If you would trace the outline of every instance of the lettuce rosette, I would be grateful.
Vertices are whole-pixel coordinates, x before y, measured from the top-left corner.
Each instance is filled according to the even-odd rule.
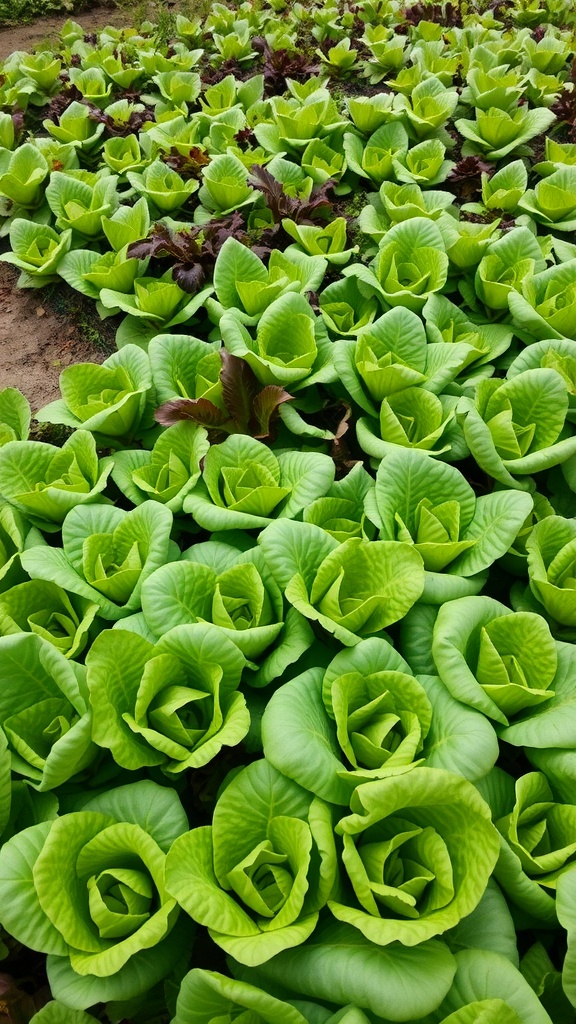
[[[38,441],[12,441],[0,448],[0,493],[31,522],[42,530],[53,531],[58,530],[68,512],[79,505],[103,501],[102,492],[106,486],[112,466],[110,458],[98,459],[94,437],[86,430],[77,430],[60,447]]]
[[[495,870],[495,876],[509,900],[537,920],[552,926],[557,921],[555,901],[557,883],[562,874],[572,868],[576,859],[576,806],[556,799],[545,775],[539,772],[532,772],[513,781],[509,779],[508,811],[494,821],[501,835],[501,851]]]
[[[0,256],[0,261],[10,263],[21,271],[18,281],[20,287],[41,287],[49,283],[58,282],[58,266],[72,245],[72,230],[69,228],[60,233],[49,226],[21,217],[15,217],[10,223],[10,239],[11,251]]]
[[[321,256],[312,256],[292,251],[284,253],[276,249],[271,252],[268,266],[252,251],[233,237],[228,237],[219,252],[214,267],[214,285],[216,298],[208,298],[205,305],[214,323],[219,323],[223,315],[229,311],[243,324],[248,327],[256,325],[267,308],[283,294],[318,290],[325,273],[327,264]]]
[[[361,416],[357,422],[356,431],[359,445],[365,453],[379,460],[391,453],[415,449],[425,451],[430,457],[456,461],[465,457],[469,453],[462,429],[454,417],[459,400],[456,395],[445,393],[437,395],[423,387],[408,387],[383,399],[375,416]]]
[[[571,628],[576,626],[576,521],[558,516],[549,516],[535,524],[526,542],[530,589],[539,606],[543,606],[552,621]]]
[[[262,720],[262,736],[265,756],[279,771],[316,795],[332,803],[348,805],[353,789],[365,782],[386,777],[420,764],[456,771],[468,779],[475,779],[490,770],[498,755],[497,739],[493,729],[481,714],[461,705],[445,692],[439,680],[429,676],[415,678],[406,662],[387,640],[371,637],[336,655],[326,669],[311,668],[281,686],[268,701]],[[471,744],[474,748],[474,757],[469,756]],[[307,752],[305,760],[300,754],[304,748]]]
[[[573,423],[576,416],[576,355],[574,351],[574,342],[566,338],[550,338],[529,344],[515,357],[507,371],[507,377],[511,379],[526,370],[540,367],[554,369],[561,375],[567,387],[569,398],[569,410],[567,414],[567,420]]]
[[[320,527],[340,542],[357,537],[365,539],[373,539],[377,529],[365,513],[369,498],[374,488],[374,480],[360,463],[356,463],[344,477],[334,482],[324,496],[316,499],[303,509],[303,521]]]
[[[230,780],[217,800],[211,825],[196,828],[182,836],[172,849],[167,866],[167,889],[193,919],[207,927],[213,940],[242,963],[253,966],[263,963],[281,951],[302,944],[314,931],[320,911],[332,894],[337,874],[331,815],[328,806],[283,776],[263,759],[243,769]]]
[[[416,767],[400,774],[361,785],[353,792],[350,804],[351,813],[338,822],[335,832],[343,837],[342,868],[347,880],[344,897],[329,901],[328,906],[336,918],[360,930],[365,937],[377,945],[386,945],[398,941],[407,946],[414,946],[453,927],[474,910],[481,898],[498,858],[498,834],[491,820],[490,809],[472,784],[457,774],[438,769]]]
[[[25,632],[33,633],[49,642],[67,658],[73,658],[82,652],[89,640],[89,635],[95,619],[99,612],[99,606],[88,599],[66,591],[55,584],[44,580],[32,579],[18,584],[0,594],[0,637]]]
[[[149,499],[158,501],[165,505],[175,514],[181,512],[185,498],[195,485],[201,474],[201,462],[208,451],[207,431],[195,423],[183,421],[164,430],[151,449],[128,449],[116,453],[113,461],[112,478],[118,487],[135,506]]]
[[[576,436],[567,420],[569,397],[565,379],[556,369],[541,367],[523,371],[509,380],[503,381],[493,378],[481,381],[476,390],[476,399],[461,398],[456,412],[468,446],[478,466],[504,486],[529,489],[529,482],[524,479],[528,475],[559,465],[576,453]]]
[[[101,617],[115,621],[139,609],[141,588],[144,581],[155,569],[178,556],[179,550],[170,537],[173,520],[171,512],[158,502],[148,501],[129,512],[112,505],[82,505],[69,512],[62,525],[62,548],[43,547],[40,557],[32,548],[21,556],[27,573],[34,579],[47,580],[98,605]]]
[[[437,346],[428,344],[424,324],[417,314],[403,307],[394,307],[373,322],[357,330],[356,341],[342,340],[336,341],[334,360],[341,379],[348,393],[363,410],[374,417],[378,415],[378,406],[383,400],[408,388],[423,387],[434,393],[441,392],[460,372],[469,354],[469,346],[463,343]]]
[[[77,1010],[111,999],[131,999],[149,990],[171,971],[179,959],[187,928],[177,924],[179,909],[175,899],[168,894],[165,883],[166,855],[175,839],[187,830],[187,820],[177,794],[150,781],[142,781],[88,798],[80,809],[22,830],[0,849],[0,920],[8,932],[30,948],[48,954],[48,974],[53,996]]]
[[[499,724],[506,726],[520,713],[526,714],[554,697],[554,682],[558,665],[557,645],[544,618],[531,612],[515,611],[487,596],[472,596],[447,602],[440,608],[433,628],[432,653],[437,671],[444,684],[456,699],[476,708]]]
[[[285,589],[285,598],[305,617],[317,622],[346,646],[354,646],[363,637],[378,633],[403,617],[422,594],[425,579],[422,558],[413,546],[399,542],[367,541],[355,536],[341,543],[329,533],[310,523],[280,520],[269,525],[258,538],[271,571],[279,585]]]
[[[174,278],[171,269],[159,277],[145,276],[135,277],[132,290],[128,293],[120,289],[103,287],[100,293],[99,300],[104,308],[113,312],[123,311],[127,314],[117,330],[116,343],[120,350],[133,345],[145,350],[152,338],[190,320],[201,306],[213,289],[209,286],[199,291],[195,288],[192,294],[182,288]]]
[[[262,442],[242,434],[233,434],[220,444],[211,446],[205,457],[202,477],[184,500],[184,511],[190,514],[199,525],[208,530],[254,529],[264,527],[276,518],[293,519],[307,505],[327,492],[334,480],[335,466],[328,456],[315,452],[284,451],[277,455]]]
[[[231,640],[248,660],[244,679],[252,686],[261,687],[277,678],[305,652],[313,641],[313,634],[306,619],[291,606],[285,612],[282,592],[266,563],[262,549],[256,546],[243,550],[222,541],[207,541],[188,548],[179,560],[160,567],[144,583],[142,589],[142,613],[122,621],[126,628],[148,632],[152,636],[159,637],[176,626],[199,622],[212,623]]]
[[[508,293],[508,304],[514,325],[521,337],[528,341],[556,338],[574,338],[574,318],[576,307],[576,258],[567,258],[565,261],[542,270],[538,273],[526,273]]]
[[[336,380],[336,372],[333,363],[333,346],[329,340],[322,318],[315,315],[309,303],[303,295],[288,292],[275,300],[265,309],[257,324],[255,339],[233,311],[224,312],[219,325],[225,347],[233,355],[245,360],[263,385],[277,385],[288,389],[291,393],[320,382],[326,383]]]
[[[79,429],[89,430],[111,447],[118,447],[124,442],[129,442],[142,431],[150,428],[153,424],[152,417],[154,402],[150,364],[146,354],[134,345],[128,345],[105,360],[102,364],[90,363],[77,363],[65,368],[60,375],[60,387],[62,398],[46,405],[35,416],[41,422],[59,423]]]
[[[464,357],[462,367],[456,378],[456,384],[466,387],[477,378],[488,376],[493,372],[493,362],[508,349],[512,341],[513,333],[508,325],[496,323],[492,324],[478,323],[473,315],[469,315],[442,295],[433,295],[428,300],[423,311],[428,342],[433,345],[456,345]]]
[[[2,691],[0,697],[0,725],[8,741],[12,770],[42,792],[54,789],[83,771],[94,759],[97,752],[91,737],[91,721],[84,666],[67,659],[44,638],[28,633],[0,637],[0,671],[2,679]]]
[[[459,469],[429,458],[423,451],[412,450],[404,452],[393,452],[384,458],[378,468],[374,493],[367,508],[369,516],[379,529],[379,538],[413,544],[423,559],[427,577],[423,600],[434,604],[476,592],[485,580],[484,571],[507,552],[532,509],[532,497],[516,490],[500,490],[477,497]]]
[[[248,732],[250,718],[245,699],[238,689],[245,659],[237,647],[210,624],[198,623],[177,627],[167,632],[154,644],[136,633],[121,628],[101,633],[94,642],[86,658],[87,682],[93,714],[93,738],[98,745],[111,751],[116,763],[129,771],[158,765],[169,776],[177,775],[186,769],[203,766],[215,757],[223,746],[235,746]]]
[[[441,291],[448,277],[449,262],[441,232],[433,221],[423,216],[414,216],[395,224],[385,233],[380,249],[370,268],[355,263],[343,271],[346,276],[356,276],[368,287],[367,294],[377,295],[385,306],[402,306],[417,313],[421,311],[430,296]]]

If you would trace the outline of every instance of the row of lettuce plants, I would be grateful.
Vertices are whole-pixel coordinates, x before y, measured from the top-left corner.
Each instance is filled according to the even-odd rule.
[[[34,412],[45,432],[29,440],[31,411],[25,396],[8,385],[0,393],[0,1004],[11,1024],[173,1023],[182,1024],[574,1024],[576,1017],[576,114],[575,14],[568,0],[497,0],[488,6],[368,0],[303,3],[213,4],[206,18],[177,16],[168,44],[153,24],[91,35],[69,20],[53,50],[11,54],[0,74],[0,236],[23,289],[68,283],[115,323],[117,351],[103,362],[71,365],[60,374],[61,398]]]

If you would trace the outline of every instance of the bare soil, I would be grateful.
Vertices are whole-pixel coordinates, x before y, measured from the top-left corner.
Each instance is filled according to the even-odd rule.
[[[40,44],[55,40],[62,27],[71,15],[63,12],[36,20],[32,23],[7,27],[0,27],[0,60],[4,60],[13,52],[19,50],[29,51]],[[83,26],[87,32],[92,32],[108,25],[121,27],[129,22],[129,14],[109,4],[104,3],[95,5],[88,11],[72,15],[73,19]]]
[[[78,362],[102,362],[114,349],[113,337],[115,325],[107,321],[100,325],[93,303],[64,286],[45,289],[20,289],[16,287],[17,274],[12,267],[0,262],[0,388],[11,386],[19,388],[29,399],[33,412],[45,404],[59,397],[58,376],[66,366]]]
[[[94,303],[63,285],[38,289],[17,289],[18,272],[12,267],[0,262],[0,387],[16,386],[29,398],[33,411],[59,397],[58,379],[62,369],[75,362],[102,362],[114,349],[114,331],[116,324],[108,322],[100,323]],[[29,50],[57,35],[68,16],[64,13],[40,19],[31,24],[0,29],[0,59],[4,59],[15,50]],[[120,26],[127,23],[127,14],[104,3],[74,17],[90,32],[110,24]]]

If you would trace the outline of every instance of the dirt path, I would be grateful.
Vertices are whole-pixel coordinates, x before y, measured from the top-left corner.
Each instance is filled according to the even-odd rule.
[[[114,328],[111,324],[100,325],[94,304],[65,286],[54,289],[18,289],[15,284],[19,273],[6,263],[0,263],[0,387],[13,386],[20,388],[30,401],[33,411],[59,396],[58,378],[61,370],[72,363],[84,361],[100,362],[114,349],[113,338]],[[0,29],[0,61],[16,50],[29,50],[59,32],[67,17],[65,13],[40,19],[32,24]],[[111,24],[118,26],[127,23],[127,14],[112,6],[101,5],[75,17],[89,31]]]
[[[11,267],[0,262],[0,387],[17,386],[28,398],[34,412],[46,403],[59,397],[58,379],[62,369],[74,362],[102,362],[114,348],[111,334],[112,326],[105,331],[104,339],[98,336],[97,325],[98,319],[92,303],[91,310],[85,310],[82,298],[65,287],[44,297],[42,289],[16,289],[17,274]]]
[[[39,44],[56,36],[70,15],[65,12],[40,19],[28,25],[0,28],[0,60],[3,60],[16,50],[24,50],[29,51]],[[129,15],[110,4],[95,5],[91,10],[71,16],[90,32],[110,24],[119,27],[129,23]]]

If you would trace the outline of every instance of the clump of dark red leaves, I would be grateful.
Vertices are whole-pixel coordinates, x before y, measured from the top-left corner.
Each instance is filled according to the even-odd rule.
[[[324,414],[336,421],[330,454],[335,464],[336,479],[340,479],[347,475],[356,463],[363,460],[353,458],[348,442],[348,438],[352,409],[348,403],[341,401],[328,407]]]
[[[251,184],[263,194],[268,208],[271,212],[275,224],[280,224],[283,218],[289,218],[300,224],[312,224],[317,220],[329,218],[333,208],[333,203],[328,194],[336,182],[331,179],[312,192],[308,199],[302,200],[289,195],[285,192],[282,184],[263,166],[255,164],[250,168],[250,176]]]
[[[259,439],[272,437],[272,426],[279,414],[279,408],[283,403],[294,400],[292,396],[278,385],[262,386],[247,362],[221,349],[222,368],[219,377],[222,387],[223,410],[206,398],[195,399],[185,398],[169,400],[156,410],[155,418],[161,425],[170,426],[183,420],[193,421],[207,428],[212,443],[232,433],[246,434]]]
[[[201,77],[204,86],[210,86],[218,84],[229,75],[233,75],[236,80],[240,81],[244,81],[251,77],[254,73],[252,67],[246,64],[242,64],[235,58],[230,58],[220,64],[216,67],[213,62],[213,57],[208,58],[204,58]]]
[[[563,90],[555,103],[551,107],[552,112],[556,115],[559,121],[564,122],[568,130],[568,136],[571,142],[576,142],[576,59],[572,61],[568,82],[564,86]]]
[[[91,104],[86,104],[90,111],[89,115],[90,119],[105,125],[107,136],[122,137],[126,137],[132,134],[138,134],[144,123],[154,121],[154,114],[153,110],[146,108],[140,111],[132,111],[127,120],[117,120],[106,112]]]
[[[18,108],[12,112],[11,116],[14,129],[15,139],[18,140],[25,126],[25,112]]]
[[[50,998],[49,988],[45,985],[32,996],[21,986],[26,983],[26,979],[20,979],[17,983],[12,976],[6,973],[0,973],[0,1024],[27,1024],[38,1011]]]
[[[64,88],[53,98],[47,107],[45,114],[46,118],[58,125],[60,118],[67,108],[74,102],[83,102],[83,96],[76,86],[67,83]]]
[[[257,139],[251,128],[247,127],[239,130],[234,137],[234,140],[238,146],[243,152],[257,144]]]
[[[447,180],[447,184],[459,197],[463,201],[468,201],[474,198],[481,190],[481,173],[492,175],[495,169],[493,164],[483,160],[478,156],[470,156],[461,159],[455,166],[450,173]]]
[[[512,14],[515,8],[515,4],[514,0],[492,0],[487,9],[488,11],[492,11],[496,19],[502,22],[505,29],[511,29],[514,25]]]
[[[408,25],[417,25],[422,21],[432,22],[443,25],[447,28],[456,27],[464,27],[459,3],[453,3],[449,0],[444,4],[418,2],[404,9],[403,14],[404,22]]]
[[[284,92],[287,87],[286,78],[303,81],[317,74],[320,69],[320,64],[311,62],[306,53],[284,49],[273,51],[264,37],[256,36],[252,39],[252,48],[262,55],[264,59],[262,71],[264,78],[264,95],[271,95]]]
[[[140,259],[151,258],[172,260],[172,279],[187,293],[194,294],[201,288],[205,281],[211,277],[217,256],[227,237],[233,237],[242,242],[247,241],[243,218],[237,210],[231,216],[212,221],[203,226],[191,225],[189,229],[174,232],[164,225],[156,224],[148,238],[132,243],[128,249],[128,257]]]
[[[187,153],[181,154],[176,147],[172,147],[169,153],[164,154],[161,158],[163,162],[180,175],[183,179],[187,180],[192,178],[197,179],[201,178],[202,168],[210,163],[210,158],[202,148],[198,147],[192,147]]]

